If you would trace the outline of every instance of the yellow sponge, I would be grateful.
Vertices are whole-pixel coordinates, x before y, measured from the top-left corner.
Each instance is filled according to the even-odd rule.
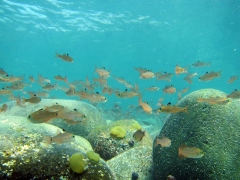
[[[84,159],[83,161],[84,157],[81,153],[76,153],[72,155],[69,160],[70,166],[70,167],[73,171],[77,173],[81,173],[84,172],[85,168],[85,163]]]
[[[119,138],[124,138],[126,135],[126,130],[121,126],[116,126],[111,129],[110,134],[115,136]]]

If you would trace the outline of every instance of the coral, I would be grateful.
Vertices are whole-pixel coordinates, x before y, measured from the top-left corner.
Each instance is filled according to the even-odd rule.
[[[111,129],[110,134],[115,136],[119,138],[124,138],[126,135],[126,130],[121,126],[116,126]]]

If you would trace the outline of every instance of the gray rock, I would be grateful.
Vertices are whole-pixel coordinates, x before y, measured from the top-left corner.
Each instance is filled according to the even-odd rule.
[[[62,144],[54,143],[47,145],[44,140],[44,136],[54,136],[58,134],[61,129],[55,126],[46,123],[38,124],[33,124],[24,117],[16,116],[0,116],[0,156],[0,167],[1,171],[0,175],[0,179],[66,179],[100,179],[111,180],[116,178],[113,173],[102,159],[98,162],[86,159],[88,167],[83,173],[79,174],[73,172],[69,167],[69,157],[75,153],[81,153],[86,157],[86,152],[93,149],[92,148],[88,141],[81,137],[75,136],[73,140]]]
[[[104,160],[108,160],[124,152],[133,147],[140,146],[152,146],[152,139],[148,133],[146,131],[144,136],[141,141],[137,142],[135,141],[134,143],[133,134],[141,127],[138,123],[138,122],[132,119],[127,119],[123,120],[118,120],[112,123],[111,123],[106,126],[97,128],[91,132],[87,138],[93,147],[94,151],[98,153]],[[123,138],[118,138],[114,136],[110,135],[110,133],[111,129],[116,126],[121,126],[122,128],[123,126],[126,131],[126,136]]]
[[[52,121],[48,123],[50,123],[59,127],[66,130],[68,132],[70,132],[76,135],[79,135],[83,137],[87,137],[89,134],[95,127],[100,126],[105,126],[106,124],[105,120],[103,119],[101,115],[96,108],[89,104],[81,101],[73,100],[50,99],[49,99],[42,99],[40,103],[36,104],[26,103],[26,106],[22,107],[16,105],[15,101],[8,102],[6,103],[10,109],[6,112],[2,113],[4,115],[18,116],[22,116],[27,118],[30,114],[42,108],[45,108],[46,106],[50,106],[57,103],[64,106],[64,107],[68,107],[71,110],[77,109],[80,112],[84,114],[87,118],[87,120],[85,124],[75,124],[71,125],[60,119],[55,119]]]
[[[240,146],[238,140],[240,136],[240,108],[239,100],[235,100],[231,99],[229,104],[223,105],[213,105],[202,102],[200,103],[196,100],[201,97],[206,98],[206,97],[217,96],[224,97],[227,95],[220,91],[213,89],[202,89],[204,90],[199,90],[192,93],[183,98],[177,105],[183,107],[188,106],[188,114],[182,113],[173,114],[169,115],[163,128],[158,137],[160,138],[164,136],[170,138],[172,141],[172,145],[167,148],[162,148],[159,146],[153,146],[153,173],[154,179],[166,179],[169,174],[173,175],[177,180],[184,179],[197,179],[201,180],[212,179],[226,179],[231,180],[239,179],[240,175],[240,170],[239,152]],[[183,143],[189,146],[193,146],[199,148],[204,152],[204,156],[198,159],[189,158],[181,159],[178,156],[178,148]]]
[[[131,149],[122,153],[108,161],[107,162],[107,163],[111,169],[113,169],[116,174],[116,177],[120,180],[131,180],[132,175],[133,171],[137,173],[139,177],[138,180],[148,180],[152,179],[152,166],[151,168],[152,162],[152,148],[149,146],[139,146]]]

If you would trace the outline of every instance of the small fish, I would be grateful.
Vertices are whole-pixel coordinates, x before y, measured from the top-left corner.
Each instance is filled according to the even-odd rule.
[[[70,133],[66,132],[62,132],[64,133],[61,133],[53,137],[45,136],[44,135],[44,140],[47,145],[51,144],[52,143],[56,143],[60,144],[70,142],[74,139],[74,135]]]
[[[171,77],[172,79],[173,74],[165,72],[164,73],[160,72],[157,72],[159,73],[155,73],[157,74],[156,78],[157,82],[159,80],[165,80],[171,82]]]
[[[59,86],[57,84],[53,85],[49,83],[48,83],[42,87],[42,89],[48,91],[54,89],[55,89]]]
[[[113,75],[113,78],[117,80],[119,83],[124,84],[126,83],[126,81],[123,77],[117,78],[119,77],[114,77]]]
[[[22,103],[24,103],[28,102],[34,104],[36,104],[40,102],[41,100],[42,99],[36,96],[35,96],[33,97],[32,97],[28,99],[22,98]]]
[[[102,95],[97,92],[96,93],[88,94],[86,98],[88,100],[94,103],[103,103],[107,102],[107,98],[106,97]]]
[[[55,76],[54,75],[54,79],[55,79],[59,81],[65,81],[63,82],[68,83],[68,80],[66,76],[64,77],[63,77],[59,75]]]
[[[200,98],[196,101],[199,102],[205,102],[211,104],[223,105],[228,103],[231,101],[226,97],[221,97],[217,96],[217,97]]]
[[[152,114],[152,109],[150,105],[148,103],[142,102],[142,97],[140,94],[138,100],[140,106],[141,106],[146,113],[151,114]]]
[[[43,83],[45,82],[50,83],[51,81],[49,79],[45,78],[39,74],[38,75],[38,83],[42,86]]]
[[[228,79],[227,83],[230,84],[237,80],[238,78],[238,76],[231,76],[229,80]]]
[[[64,106],[60,105],[57,103],[51,106],[46,106],[44,110],[48,111],[49,112],[57,112],[64,108]]]
[[[199,76],[199,80],[204,81],[209,81],[215,78],[221,77],[222,70],[218,71],[220,72],[213,72],[215,71],[207,72],[203,75],[200,77]]]
[[[73,58],[69,56],[68,52],[67,54],[63,54],[61,55],[56,52],[56,57],[61,59],[67,62],[73,62]]]
[[[188,72],[188,68],[183,68],[177,65],[176,64],[175,71],[176,75],[182,74],[183,73],[187,73]]]
[[[187,109],[188,107],[189,106],[184,107],[172,106],[170,102],[167,104],[167,106],[162,105],[158,110],[159,112],[170,113],[176,113],[183,112],[188,113]]]
[[[165,93],[170,94],[174,94],[176,92],[176,88],[172,85],[166,85],[163,89],[162,91]]]
[[[155,86],[151,86],[151,87],[144,89],[147,91],[158,91],[159,89],[159,88]]]
[[[34,83],[35,81],[34,77],[33,76],[29,76],[29,78],[30,82]]]
[[[55,118],[59,118],[58,112],[50,112],[46,110],[42,109],[40,109],[32,113],[28,116],[28,119],[33,123],[42,123],[47,122]]]
[[[134,140],[138,142],[142,140],[142,139],[145,135],[145,131],[140,130],[136,130],[138,131],[134,132],[133,136]]]
[[[119,98],[131,98],[139,95],[139,93],[130,91],[127,91],[127,88],[125,91],[121,92],[116,92],[116,96]]]
[[[1,68],[0,69],[0,75],[3,76],[7,75],[7,72],[5,71]]]
[[[163,105],[162,100],[163,102],[164,98],[159,98],[157,105],[158,106],[162,106]]]
[[[236,99],[240,98],[240,91],[236,89],[233,91],[233,92],[228,95],[227,94],[227,98],[231,98]]]
[[[158,138],[157,137],[154,145],[155,146],[159,145],[163,148],[164,147],[170,147],[171,145],[171,140],[169,138],[165,137],[164,137],[160,139]]]
[[[76,90],[75,86],[70,85],[70,88],[64,93],[69,96],[73,96],[76,95]]]
[[[182,144],[179,148],[178,152],[178,156],[181,158],[200,158],[204,156],[204,155],[203,151],[198,148],[194,147],[187,147],[186,145]]]
[[[8,105],[7,104],[3,104],[1,108],[0,109],[0,114],[2,112],[6,112],[8,108]]]
[[[62,109],[64,110],[59,111],[58,116],[66,121],[66,123],[71,124],[76,124],[80,123],[84,124],[86,121],[86,116],[82,113],[78,112],[77,109],[74,109],[74,111],[69,110],[66,108]]]
[[[148,72],[143,72],[140,74],[140,78],[143,79],[147,79],[154,78],[155,77],[155,73],[154,73],[150,71],[146,71]]]
[[[24,78],[24,76],[18,77],[6,75],[7,76],[0,76],[0,82],[11,82],[22,81]]]
[[[95,73],[97,73],[100,77],[107,78],[110,76],[110,71],[108,71],[104,68],[106,67],[100,68],[95,67]]]
[[[198,61],[194,63],[191,65],[197,67],[210,66],[211,63],[210,62],[206,62]]]
[[[0,95],[9,95],[13,94],[11,90],[8,90],[4,88],[0,89]]]
[[[24,89],[25,85],[23,82],[19,82],[15,83],[12,83],[12,85],[6,87],[6,89],[16,90],[20,90]]]
[[[181,93],[186,93],[189,89],[191,87],[187,87],[183,89],[182,89]]]

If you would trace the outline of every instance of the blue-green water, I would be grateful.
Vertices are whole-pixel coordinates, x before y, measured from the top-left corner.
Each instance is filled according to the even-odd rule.
[[[132,84],[138,83],[141,91],[153,85],[157,86],[161,89],[156,92],[144,92],[143,101],[148,101],[154,110],[159,98],[163,96],[165,104],[171,101],[174,105],[177,101],[177,92],[172,95],[164,95],[162,89],[167,85],[172,84],[179,90],[190,86],[188,93],[201,88],[214,88],[229,93],[236,89],[240,89],[240,81],[238,80],[231,84],[227,84],[227,80],[234,75],[239,75],[240,61],[240,2],[236,0],[221,1],[213,0],[205,0],[201,1],[185,0],[168,1],[164,0],[142,1],[59,1],[55,0],[39,1],[33,1],[1,0],[0,5],[0,66],[10,75],[18,76],[25,75],[24,82],[29,83],[28,76],[32,74],[36,80],[39,73],[54,83],[58,83],[53,77],[57,75],[67,76],[70,83],[77,80],[85,80],[87,74],[91,81],[97,75],[94,71],[95,67],[104,67],[111,72],[108,82],[108,86],[123,91],[127,88],[119,83],[111,76],[123,77]],[[156,82],[155,78],[146,80],[140,79],[136,67],[148,68],[154,72],[166,71],[174,74],[171,82],[161,81]],[[126,109],[130,105],[138,105],[138,98],[128,99],[120,99],[114,95],[104,95],[109,99],[105,104],[105,108],[110,108],[117,102],[121,102],[121,106]],[[193,79],[193,84],[189,85],[184,79],[185,75],[176,76],[174,72],[176,63],[182,67],[190,67],[189,72],[200,74]],[[197,79],[206,72],[223,70],[221,77],[208,82],[202,82]],[[40,91],[42,87],[35,83],[31,87],[27,86],[21,91],[14,91],[14,95],[20,95],[20,97],[30,97],[24,92],[31,91]],[[80,99],[77,97],[68,97],[62,90],[52,90],[49,95],[57,98],[72,99]],[[75,60],[72,64],[55,57],[55,51],[61,54],[67,53]],[[197,61],[211,62],[211,66],[198,68],[190,65]],[[1,83],[0,87],[7,87],[10,83]],[[7,97],[2,95],[1,102],[7,101]],[[97,87],[94,91],[101,92],[101,88]]]

